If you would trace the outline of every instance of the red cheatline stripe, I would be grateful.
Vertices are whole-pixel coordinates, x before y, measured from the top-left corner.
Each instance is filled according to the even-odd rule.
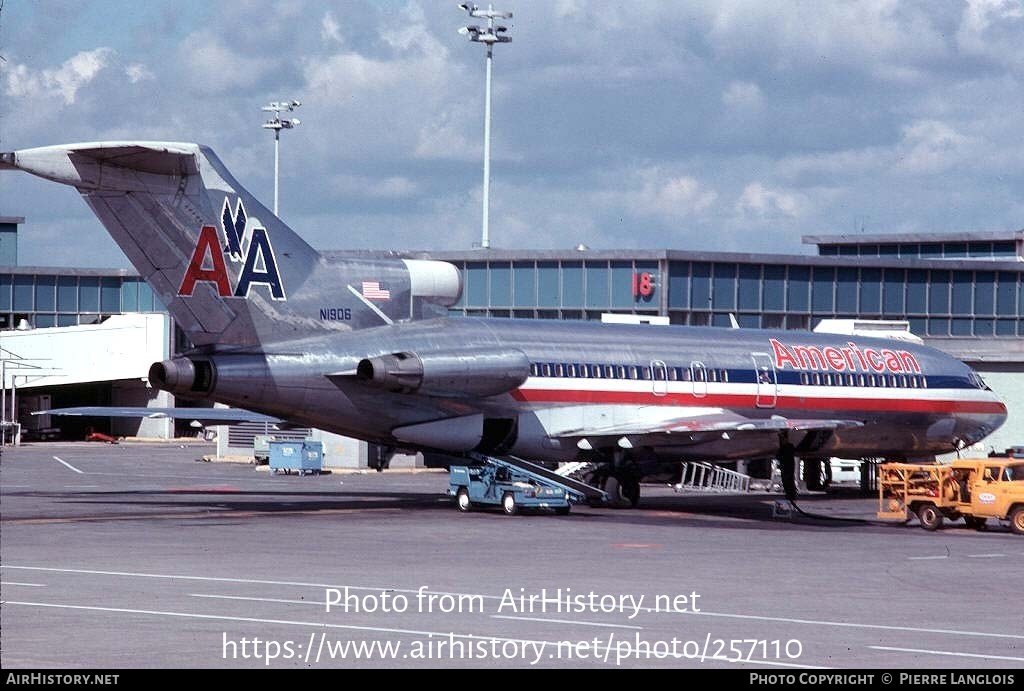
[[[690,407],[755,408],[757,399],[753,395],[721,394],[709,393],[701,397],[685,394],[655,395],[647,392],[525,389],[521,388],[511,394],[523,402],[538,403],[633,404]],[[819,416],[823,410],[880,412],[965,413],[1006,414],[1005,404],[995,401],[953,400],[934,400],[911,398],[888,399],[884,398],[841,398],[778,396],[773,409],[792,409],[812,411]],[[762,402],[769,402],[771,397],[763,397]]]

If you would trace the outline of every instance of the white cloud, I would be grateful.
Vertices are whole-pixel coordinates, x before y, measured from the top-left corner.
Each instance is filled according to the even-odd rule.
[[[125,73],[128,77],[130,82],[134,84],[143,81],[151,80],[155,79],[155,74],[146,65],[139,63],[135,63],[128,65],[125,69]]]
[[[862,149],[849,149],[820,153],[785,156],[780,159],[776,168],[779,174],[788,177],[793,177],[807,173],[816,174],[827,174],[839,176],[859,176],[876,173],[893,165],[893,154],[891,150],[881,147],[867,147]]]
[[[897,0],[864,0],[856,2],[806,3],[767,3],[760,0],[722,0],[704,5],[708,27],[708,37],[716,52],[724,56],[748,57],[759,56],[775,70],[797,73],[822,68],[860,70],[878,77],[894,74],[904,79],[908,74],[904,69],[894,73],[891,69],[927,63],[947,53],[946,40],[927,4],[917,6]]]
[[[918,173],[929,173],[947,170],[968,156],[973,139],[961,134],[945,123],[932,120],[922,120],[903,127],[903,136],[897,147],[897,167],[903,170]]]
[[[643,216],[658,216],[671,220],[694,216],[706,212],[715,202],[718,196],[716,192],[689,175],[673,175],[658,167],[652,167],[632,172],[632,188],[613,196],[619,198],[619,202],[625,206],[633,213]]]
[[[418,137],[413,154],[416,158],[454,160],[481,160],[483,147],[479,113],[468,104],[456,104],[436,114],[419,128]]]
[[[74,104],[79,90],[93,81],[100,72],[112,62],[115,52],[112,48],[102,47],[93,50],[80,52],[66,61],[60,67],[34,70],[23,64],[15,65],[7,71],[6,93],[11,96],[21,98],[58,96],[68,105]]]
[[[748,82],[734,81],[729,84],[722,96],[723,103],[730,108],[735,109],[753,110],[760,109],[763,104],[763,99],[761,89],[757,84]]]
[[[405,176],[394,176],[381,179],[348,175],[336,175],[331,180],[331,187],[336,193],[367,198],[381,198],[396,199],[414,196],[419,190],[419,185]]]
[[[740,213],[760,217],[784,216],[794,218],[801,216],[808,205],[806,197],[799,193],[767,188],[759,182],[754,182],[746,186],[736,203],[736,211]]]
[[[208,29],[189,34],[179,47],[179,57],[181,62],[187,69],[187,82],[190,87],[205,93],[219,93],[255,86],[272,68],[276,59],[269,57],[253,57],[242,55],[226,45],[221,36]]]
[[[1024,69],[1024,55],[1021,50],[1022,36],[1024,29],[1024,0],[968,0],[964,9],[960,25],[956,33],[957,46],[965,53],[984,57],[1017,70]]]
[[[433,56],[434,60],[443,61],[448,57],[450,42],[440,42],[431,32],[427,25],[423,9],[418,5],[411,3],[400,12],[400,17],[390,22],[379,30],[379,38],[393,49],[400,53],[416,51],[425,56]]]
[[[332,12],[328,11],[323,16],[321,20],[321,28],[320,35],[322,40],[326,43],[330,43],[343,44],[344,42],[340,29],[340,25]]]

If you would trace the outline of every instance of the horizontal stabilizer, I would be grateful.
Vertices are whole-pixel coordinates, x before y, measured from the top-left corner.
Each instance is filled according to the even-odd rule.
[[[183,408],[84,406],[37,411],[32,414],[39,415],[47,414],[53,415],[140,418],[150,418],[159,419],[164,418],[197,420],[201,422],[216,422],[222,424],[232,424],[246,422],[262,422],[275,424],[283,421],[278,418],[242,409],[230,408]]]

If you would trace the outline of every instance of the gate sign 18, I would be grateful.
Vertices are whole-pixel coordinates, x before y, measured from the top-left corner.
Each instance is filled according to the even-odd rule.
[[[635,300],[649,300],[652,296],[654,292],[654,280],[651,272],[634,272],[632,281],[633,295]]]

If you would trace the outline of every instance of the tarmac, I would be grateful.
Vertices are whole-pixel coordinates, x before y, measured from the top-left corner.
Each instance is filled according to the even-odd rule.
[[[548,514],[509,516],[490,509],[461,514],[451,503],[444,471],[272,475],[247,464],[203,462],[213,444],[185,441],[178,443],[37,443],[5,448],[0,463],[0,575],[2,579],[0,666],[10,669],[294,668],[738,668],[761,674],[821,674],[836,670],[984,670],[997,681],[1024,664],[1024,626],[1020,594],[1024,541],[997,524],[980,533],[955,522],[936,532],[876,520],[877,500],[852,491],[802,496],[794,512],[775,494],[693,496],[676,493],[666,486],[645,485],[638,509],[575,507],[567,517]]]

